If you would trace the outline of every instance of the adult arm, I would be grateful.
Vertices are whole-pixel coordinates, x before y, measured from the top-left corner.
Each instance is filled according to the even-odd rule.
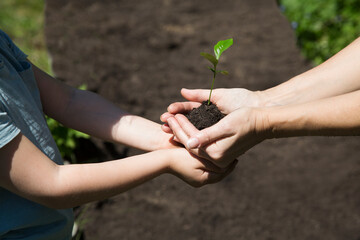
[[[231,163],[227,160],[239,156],[254,146],[266,139],[299,136],[339,136],[360,135],[360,90],[337,96],[299,104],[281,106],[257,108],[240,108],[232,112],[226,116],[216,124],[208,128],[198,131],[183,115],[179,114],[167,120],[176,137],[193,153],[211,160],[214,164],[223,167]]]
[[[356,136],[360,135],[360,90],[349,93],[333,97],[291,106],[282,106],[271,108],[265,108],[261,110],[262,118],[266,120],[267,129],[270,137],[274,138],[278,138],[296,136]]]
[[[355,91],[360,89],[360,37],[328,60],[318,66],[298,75],[279,85],[263,91],[251,91],[242,88],[224,89],[215,89],[211,100],[216,103],[223,113],[227,114],[235,110],[240,107],[263,107],[302,103],[339,95]],[[181,92],[182,96],[190,102],[179,102],[169,105],[168,110],[160,119],[165,122],[167,118],[177,113],[181,113],[189,111],[193,108],[199,106],[201,102],[207,100],[209,95],[209,90],[204,90],[198,89],[194,90],[182,89]]]
[[[221,169],[208,162],[190,155],[186,150],[181,148],[160,150],[124,159],[92,164],[81,164],[57,165],[48,158],[25,137],[21,133],[0,150],[0,187],[4,188],[25,198],[52,208],[71,208],[91,201],[100,200],[110,197],[130,189],[155,177],[165,173],[170,173],[177,176],[194,187],[199,187],[205,184],[217,182],[228,174],[234,168]]]
[[[238,108],[257,108],[278,106],[293,105],[311,102],[353,92],[360,89],[360,37],[352,43],[327,61],[320,65],[304,73],[297,76],[282,84],[264,91],[249,91],[245,89],[214,89],[212,100],[224,114],[230,114]],[[224,132],[226,128],[222,127],[218,124],[209,130],[198,132],[195,128],[189,127],[189,122],[182,117],[173,117],[177,114],[186,112],[199,105],[199,102],[206,100],[208,95],[208,90],[192,90],[182,89],[181,93],[190,102],[179,102],[171,104],[168,108],[168,112],[161,115],[161,120],[166,123],[163,127],[164,132],[171,133],[172,131],[167,124],[170,118],[177,131],[177,135],[186,136],[187,140],[183,137],[182,143],[190,149],[205,145],[211,142],[215,143],[219,139],[232,134],[231,132]],[[177,119],[182,121],[180,124],[173,121]],[[233,116],[227,118],[230,120]],[[187,129],[180,129],[182,127]]]
[[[335,96],[355,91],[360,89],[360,38],[358,38],[335,55],[323,63],[316,67],[291,79],[284,83],[264,91],[260,92],[262,96],[263,106],[268,106],[294,104],[302,103],[324,98]]]
[[[60,122],[65,126],[105,140],[124,144],[144,150],[149,151],[164,148],[174,147],[174,143],[172,140],[172,135],[162,132],[161,125],[141,117],[129,114],[119,108],[114,104],[99,95],[89,91],[80,90],[69,86],[45,73],[34,65],[32,65],[34,73],[40,92],[44,112],[50,117]]]

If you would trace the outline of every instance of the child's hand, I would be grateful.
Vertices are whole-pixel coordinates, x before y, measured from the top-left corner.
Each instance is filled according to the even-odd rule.
[[[188,152],[186,149],[179,148],[177,149],[171,149],[171,155],[169,165],[169,172],[175,175],[190,185],[194,187],[200,187],[204,185],[218,182],[232,172],[236,165],[237,161],[235,159],[231,165],[225,168],[221,168],[216,166],[209,161],[200,158]]]

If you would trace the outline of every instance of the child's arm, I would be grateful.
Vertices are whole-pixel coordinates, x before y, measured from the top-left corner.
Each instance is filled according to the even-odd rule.
[[[53,162],[49,159],[24,136],[20,133],[18,136],[0,150],[0,186],[25,198],[52,208],[71,208],[92,201],[105,199],[130,189],[164,173],[170,173],[176,175],[186,182],[195,187],[199,187],[205,184],[217,182],[227,175],[234,168],[221,169],[208,162],[199,159],[190,155],[185,149],[179,148],[174,149],[160,150],[128,158],[100,163],[88,164],[58,165]]]
[[[40,92],[44,112],[67,127],[81,131],[93,136],[109,141],[121,143],[144,150],[149,151],[172,147],[176,144],[172,141],[172,135],[163,132],[160,125],[141,117],[128,114],[109,101],[98,95],[89,91],[83,91],[69,86],[51,77],[33,65],[33,70]]]

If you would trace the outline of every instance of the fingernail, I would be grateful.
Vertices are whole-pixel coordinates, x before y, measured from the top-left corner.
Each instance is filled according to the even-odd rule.
[[[196,138],[190,138],[187,142],[187,146],[189,149],[193,149],[198,147],[199,145],[199,140]]]

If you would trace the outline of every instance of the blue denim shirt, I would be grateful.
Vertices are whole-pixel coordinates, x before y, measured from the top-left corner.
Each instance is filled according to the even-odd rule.
[[[62,158],[48,127],[43,113],[39,90],[36,83],[30,63],[26,60],[27,56],[18,48],[4,32],[0,30],[0,149],[8,143],[21,132],[25,136],[37,147],[54,162],[58,164],[63,164]],[[5,189],[0,187],[0,239],[34,239],[38,240],[42,239],[46,240],[55,239],[71,239],[71,234],[73,222],[73,214],[72,209],[65,209],[61,210],[51,209],[21,197]]]

